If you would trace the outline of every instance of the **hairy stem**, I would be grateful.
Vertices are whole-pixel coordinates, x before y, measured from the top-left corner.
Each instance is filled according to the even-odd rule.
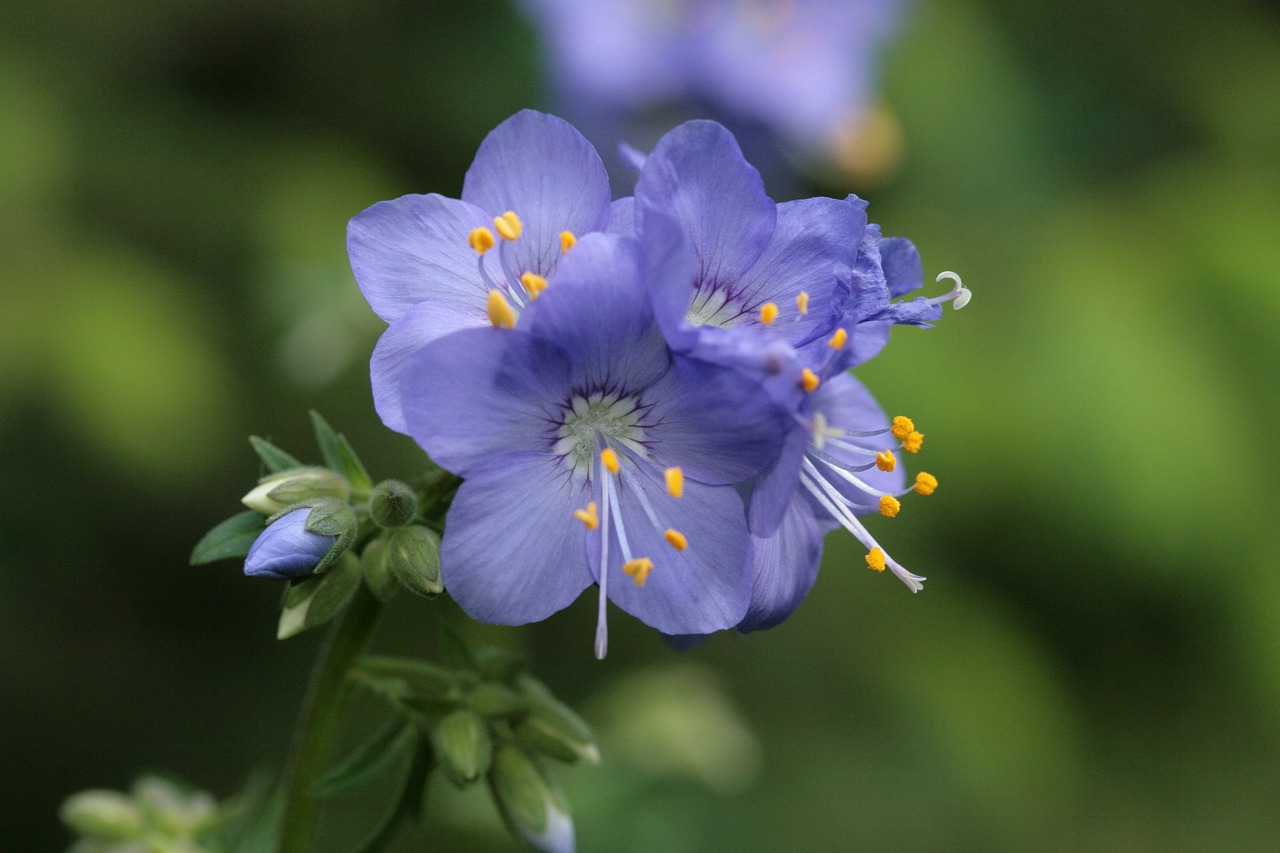
[[[295,734],[285,780],[285,801],[278,839],[277,853],[310,853],[320,802],[309,792],[314,783],[327,769],[334,741],[351,688],[347,675],[367,649],[381,608],[380,603],[362,582],[357,588],[348,606],[330,630],[323,644],[314,668]]]

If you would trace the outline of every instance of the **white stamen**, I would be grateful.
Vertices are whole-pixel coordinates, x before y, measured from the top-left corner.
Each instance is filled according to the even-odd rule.
[[[595,656],[599,660],[604,660],[608,650],[607,610],[608,547],[610,535],[609,525],[610,517],[610,492],[606,485],[609,475],[604,469],[603,462],[598,462],[597,471],[602,483],[601,496],[602,511],[600,515],[601,534],[602,538],[599,589],[598,621],[594,647]]]
[[[868,549],[879,548],[885,556],[887,566],[913,593],[921,591],[926,578],[913,574],[894,561],[876,541],[847,506],[849,502],[829,483],[824,479],[813,464],[807,458],[803,460],[804,469],[801,478],[801,482],[814,498]]]
[[[943,271],[936,277],[935,281],[940,282],[948,280],[954,283],[951,290],[941,296],[929,299],[930,304],[940,304],[952,300],[954,309],[958,310],[966,306],[971,298],[971,291],[963,285],[961,278],[958,274],[952,271]]]
[[[809,455],[823,462],[838,476],[864,492],[877,497],[882,496],[887,493],[875,488],[852,474],[849,470],[867,470],[874,467],[874,463],[860,468],[847,469],[840,463],[824,454],[813,453],[806,456],[805,462],[812,465],[809,461]],[[817,476],[822,477],[815,467],[814,472]]]

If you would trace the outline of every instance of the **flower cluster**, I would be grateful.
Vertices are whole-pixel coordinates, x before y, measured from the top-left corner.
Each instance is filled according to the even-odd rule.
[[[943,301],[968,299],[960,284],[943,298],[893,301],[922,285],[921,261],[909,241],[882,238],[858,198],[817,198],[774,204],[730,133],[714,122],[692,121],[669,132],[644,161],[633,197],[611,201],[605,171],[595,151],[571,126],[551,116],[524,110],[495,129],[481,145],[458,200],[417,194],[374,205],[351,220],[347,244],[358,283],[373,309],[389,324],[374,353],[371,372],[376,407],[387,426],[412,436],[441,467],[463,478],[448,514],[441,549],[441,577],[450,595],[475,619],[507,625],[540,620],[566,606],[594,583],[599,589],[598,657],[607,651],[606,602],[676,637],[769,627],[787,617],[813,585],[824,531],[842,525],[867,546],[869,567],[891,570],[915,591],[923,581],[888,557],[858,517],[869,512],[894,517],[907,490],[895,453],[918,451],[923,437],[906,417],[890,421],[847,370],[878,352],[894,323],[925,324],[939,318]],[[920,473],[912,490],[928,495],[937,481]]]

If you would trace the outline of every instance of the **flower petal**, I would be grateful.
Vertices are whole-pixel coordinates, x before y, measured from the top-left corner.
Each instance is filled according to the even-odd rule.
[[[381,318],[390,324],[415,305],[426,300],[462,305],[478,302],[483,307],[488,292],[479,273],[477,256],[466,240],[472,228],[493,225],[485,211],[461,201],[434,194],[405,196],[373,205],[352,219],[348,226],[347,241],[352,270],[365,298]]]
[[[469,471],[449,510],[441,551],[441,576],[450,595],[471,617],[485,622],[512,625],[538,621],[567,606],[595,580],[586,557],[583,526],[571,514],[589,501],[585,480],[572,478],[553,458],[543,453],[514,453],[495,458]]]
[[[811,198],[780,204],[777,208],[777,226],[763,254],[736,284],[734,299],[741,301],[745,313],[756,315],[764,302],[772,302],[781,307],[792,320],[775,324],[772,330],[796,347],[832,333],[849,292],[849,272],[856,259],[856,250],[866,224],[865,207],[830,198]],[[796,299],[802,291],[807,293],[811,308],[807,314],[795,316]]]
[[[778,458],[784,440],[794,422],[785,409],[777,404],[761,385],[737,371],[701,360],[677,355],[674,359],[675,369],[650,391],[650,398],[654,404],[654,416],[660,425],[651,431],[653,457],[664,465],[680,465],[688,478],[713,485],[737,484],[754,476]]]
[[[690,241],[696,264],[695,286],[701,291],[732,287],[764,251],[776,224],[776,207],[766,194],[758,171],[745,160],[733,135],[718,123],[707,121],[690,121],[665,134],[647,159],[636,188],[638,229],[643,235],[647,210],[660,211],[675,218]]]
[[[563,259],[553,283],[522,315],[522,326],[535,336],[553,342],[569,355],[573,387],[579,391],[615,390],[621,381],[630,389],[643,390],[671,368],[670,356],[643,285],[638,247],[634,240],[607,234],[589,234],[577,243]]]
[[[800,494],[793,492],[794,499],[790,503],[776,532],[768,538],[753,537],[753,583],[750,603],[746,616],[737,628],[743,632],[768,629],[778,624],[789,616],[807,595],[816,580],[822,553],[822,533],[809,506]]]
[[[923,266],[918,250],[908,238],[883,238],[880,244],[881,260],[890,296],[900,296],[923,286]]]
[[[526,271],[549,276],[561,256],[560,232],[569,231],[579,236],[604,229],[609,221],[611,196],[607,173],[596,151],[580,133],[562,119],[530,110],[522,110],[488,133],[465,177],[462,199],[486,211],[492,217],[512,210],[523,220],[523,236],[503,247],[504,263],[514,280]]]
[[[551,407],[566,399],[570,388],[568,359],[562,349],[516,329],[464,329],[428,343],[404,361],[401,373],[401,403],[409,433],[439,465],[452,472],[469,478],[471,469],[505,453],[525,451],[548,453],[554,440],[550,430]]]
[[[677,501],[668,496],[660,483],[640,472],[624,479],[618,493],[619,507],[633,557],[649,557],[655,564],[644,585],[639,587],[622,569],[624,560],[614,525],[610,530],[608,597],[622,609],[668,635],[704,634],[732,627],[742,619],[750,599],[750,573],[746,567],[748,537],[741,498],[733,488],[707,486],[686,481],[684,496]],[[634,492],[639,487],[662,521],[686,535],[688,546],[680,552],[666,542],[663,531],[653,526]],[[592,537],[589,549],[594,571],[599,574],[599,537]]]
[[[388,327],[378,341],[372,354],[370,375],[375,408],[387,428],[406,434],[409,432],[402,409],[401,398],[401,377],[404,361],[428,343],[451,332],[464,328],[483,328],[490,325],[483,303],[467,304],[429,300],[415,306]]]

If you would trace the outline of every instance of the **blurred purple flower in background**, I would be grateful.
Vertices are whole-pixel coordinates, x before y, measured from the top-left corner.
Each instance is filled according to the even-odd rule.
[[[760,155],[769,151],[834,163],[839,168],[870,166],[872,170],[892,167],[867,161],[894,158],[883,137],[896,137],[896,126],[874,107],[876,67],[881,49],[897,28],[904,4],[896,0],[530,0],[520,0],[545,40],[546,61],[564,111],[606,151],[618,137],[645,147],[653,142],[631,121],[643,111],[675,107],[674,117],[713,117],[733,129],[758,166],[771,171]]]

